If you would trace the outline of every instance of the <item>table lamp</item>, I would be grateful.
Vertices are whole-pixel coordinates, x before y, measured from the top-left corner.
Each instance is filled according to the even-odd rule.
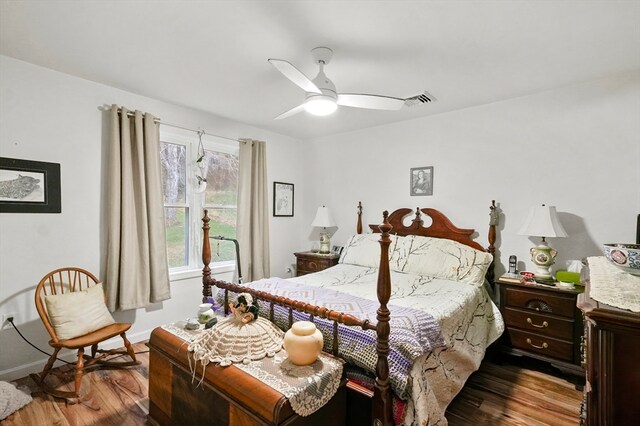
[[[318,208],[316,215],[312,223],[312,227],[319,227],[323,228],[320,234],[320,246],[319,253],[324,254],[330,254],[330,238],[326,230],[327,227],[331,227],[336,226],[334,221],[328,208],[324,206]]]
[[[551,280],[552,276],[550,268],[555,262],[557,251],[548,246],[545,238],[550,237],[566,237],[567,233],[560,222],[557,214],[555,206],[548,206],[544,205],[533,207],[528,217],[523,226],[518,233],[520,235],[533,236],[543,238],[540,244],[530,249],[531,259],[537,268],[535,276],[544,280]]]

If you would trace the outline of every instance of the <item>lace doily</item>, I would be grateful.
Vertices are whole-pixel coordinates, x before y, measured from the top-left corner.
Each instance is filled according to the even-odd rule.
[[[604,256],[588,257],[590,276],[590,295],[593,299],[611,306],[636,312],[640,312],[640,277],[629,274],[612,265]]]
[[[262,362],[255,361],[248,364],[236,364],[236,367],[255,377],[284,395],[289,399],[292,409],[299,415],[303,417],[310,415],[326,404],[335,394],[339,387],[342,375],[343,361],[323,353],[319,357],[313,364],[306,366],[297,366],[289,361],[284,350],[274,357],[266,359]]]
[[[324,353],[320,354],[316,362],[308,366],[297,366],[289,362],[285,351],[281,350],[273,356],[251,361],[246,364],[240,363],[233,365],[241,370],[268,385],[288,398],[292,408],[298,415],[305,417],[315,412],[327,403],[336,393],[340,385],[344,361]],[[184,329],[179,322],[162,326],[162,328],[191,344],[199,339],[210,330],[201,329],[190,331]]]

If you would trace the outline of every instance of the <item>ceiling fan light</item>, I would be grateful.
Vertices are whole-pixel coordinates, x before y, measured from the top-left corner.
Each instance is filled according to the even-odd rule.
[[[304,105],[305,110],[313,115],[320,116],[324,116],[332,114],[337,109],[337,105],[336,100],[329,96],[323,95],[319,95],[315,96],[312,96],[307,99]]]

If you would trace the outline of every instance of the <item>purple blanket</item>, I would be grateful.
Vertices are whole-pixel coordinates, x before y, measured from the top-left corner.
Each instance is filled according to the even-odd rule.
[[[444,345],[444,340],[438,323],[430,314],[418,310],[397,306],[388,306],[391,313],[390,320],[390,347],[389,354],[390,380],[392,388],[401,399],[408,399],[411,392],[408,376],[414,361],[420,356]],[[362,320],[368,319],[375,323],[379,303],[330,289],[301,285],[278,278],[270,278],[245,284],[247,287],[334,310],[352,315]],[[340,355],[348,362],[359,366],[374,374],[377,360],[376,345],[376,335],[374,331],[338,324]],[[314,322],[325,338],[325,350],[330,352],[333,333],[333,321],[315,317]],[[288,308],[274,305],[274,322],[282,329],[288,329]],[[260,302],[260,315],[269,318],[269,303]],[[293,311],[294,321],[309,320],[309,314]],[[218,303],[224,300],[224,290],[220,290],[215,298]]]

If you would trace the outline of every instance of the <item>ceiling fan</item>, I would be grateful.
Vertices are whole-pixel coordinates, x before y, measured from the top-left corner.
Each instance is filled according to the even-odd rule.
[[[277,59],[267,59],[271,64],[286,77],[306,92],[306,98],[304,103],[281,114],[274,119],[278,120],[286,118],[305,110],[314,115],[323,116],[331,114],[340,106],[380,110],[398,110],[405,106],[411,106],[434,101],[434,97],[427,92],[407,98],[401,98],[369,94],[337,93],[335,85],[324,73],[324,66],[328,65],[333,55],[333,51],[326,47],[316,47],[310,51],[320,69],[316,77],[312,81],[288,61]]]

